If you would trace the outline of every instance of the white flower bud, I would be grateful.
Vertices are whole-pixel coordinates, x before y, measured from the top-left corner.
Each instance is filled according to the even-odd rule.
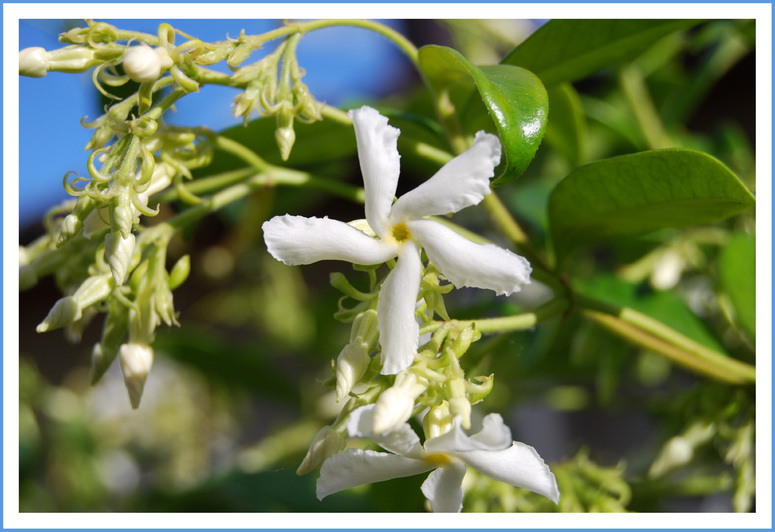
[[[110,227],[107,221],[109,218],[109,211],[108,207],[99,207],[92,210],[83,222],[83,235],[89,239],[94,235]]]
[[[76,321],[81,318],[82,312],[81,308],[76,300],[71,295],[58,300],[49,312],[44,321],[38,325],[36,330],[40,333],[66,326]]]
[[[650,280],[653,287],[659,290],[669,290],[676,286],[680,279],[684,266],[684,260],[677,252],[670,250],[662,254],[655,264]]]
[[[162,63],[161,57],[150,46],[144,45],[132,47],[128,50],[124,58],[123,64],[126,74],[134,81],[139,83],[152,82],[158,79],[161,75]]]
[[[392,431],[411,417],[415,403],[415,398],[410,395],[403,389],[394,386],[384,391],[379,397],[376,403],[373,413],[373,432],[379,435],[388,433]]]
[[[471,413],[471,404],[467,398],[463,397],[454,397],[449,400],[449,409],[453,417],[461,416],[461,426],[465,429],[470,429],[471,427],[470,419]]]
[[[129,396],[131,404],[134,409],[138,408],[142,396],[145,383],[153,363],[154,354],[153,350],[148,344],[128,343],[120,346],[119,351],[119,360],[125,383]]]
[[[364,342],[360,341],[356,341],[348,344],[344,347],[340,353],[336,363],[336,400],[338,402],[347,397],[355,384],[359,382],[368,368],[370,360],[368,353],[368,345]]]
[[[117,286],[121,286],[125,281],[134,252],[135,246],[135,236],[131,233],[125,238],[120,235],[120,233],[112,232],[105,236],[105,254],[106,260],[110,266],[113,277]]]
[[[421,379],[411,371],[405,370],[396,375],[396,379],[394,385],[380,395],[375,405],[373,413],[373,433],[378,434],[384,434],[392,431],[411,417],[417,398],[427,389],[428,383],[426,379]]]
[[[694,450],[692,445],[688,440],[681,436],[675,436],[668,441],[662,449],[656,460],[652,464],[648,472],[649,478],[657,478],[662,476],[670,471],[681,467],[690,462],[694,454]]]
[[[25,76],[39,78],[45,76],[48,71],[48,65],[49,63],[46,50],[41,47],[31,47],[20,51],[19,56],[19,74]]]
[[[312,442],[304,459],[296,471],[298,475],[304,475],[315,469],[319,468],[325,460],[337,452],[345,449],[345,437],[341,432],[334,430],[331,426],[327,426],[320,430]]]

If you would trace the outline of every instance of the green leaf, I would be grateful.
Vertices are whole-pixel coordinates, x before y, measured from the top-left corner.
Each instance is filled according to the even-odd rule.
[[[556,186],[549,199],[549,214],[550,228],[558,258],[562,258],[577,244],[604,236],[619,235],[638,235],[665,228],[674,228],[715,222],[739,213],[754,205],[755,198],[733,173],[720,162],[707,154],[681,149],[668,149],[641,152],[607,159],[585,165],[575,170]]]
[[[557,150],[569,161],[572,166],[576,166],[583,160],[584,146],[586,131],[585,117],[578,94],[570,84],[562,84],[549,87],[548,92],[551,111],[551,117],[546,130],[546,142]]]
[[[754,237],[747,235],[736,235],[728,241],[722,250],[719,259],[719,268],[721,288],[727,294],[734,309],[734,324],[741,328],[754,340],[756,331],[756,245]]]
[[[676,331],[710,349],[723,353],[727,353],[714,335],[710,333],[703,322],[697,317],[680,297],[674,293],[669,291],[654,292],[650,291],[643,292],[640,286],[622,280],[612,275],[599,275],[592,279],[584,281],[574,280],[574,287],[583,295],[618,306],[633,309],[668,325]]]
[[[544,86],[534,74],[522,68],[508,65],[477,67],[455,50],[443,46],[428,45],[419,50],[419,64],[428,81],[439,91],[463,77],[469,77],[474,83],[495,124],[505,149],[504,153],[507,163],[501,175],[493,180],[493,186],[503,185],[517,178],[531,162],[542,140],[547,121],[548,99]]]
[[[693,20],[581,20],[557,19],[546,23],[505,57],[501,63],[519,66],[536,73],[546,85],[550,84],[581,79],[601,69],[633,59],[659,39],[673,32],[691,27],[701,22]]]

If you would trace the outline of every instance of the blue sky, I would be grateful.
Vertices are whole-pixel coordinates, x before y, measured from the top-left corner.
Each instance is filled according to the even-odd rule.
[[[93,87],[90,74],[65,74],[53,72],[42,78],[19,78],[20,120],[19,206],[21,227],[34,222],[51,206],[68,198],[62,186],[62,178],[70,170],[86,176],[85,162],[88,153],[83,150],[92,133],[80,125],[80,118],[87,116],[92,119],[100,115],[98,95]],[[318,100],[339,106],[351,100],[386,95],[406,75],[408,63],[395,46],[384,38],[370,31],[348,27],[335,27],[312,32],[301,40],[298,51],[299,64],[306,70],[305,82]],[[178,113],[166,115],[168,122],[183,125],[204,125],[217,130],[240,123],[229,111],[237,91],[224,87],[206,87],[200,93],[186,97],[176,105]],[[280,22],[267,20],[170,20],[173,26],[205,41],[223,40],[228,35],[236,38],[243,28],[249,34],[259,34],[274,28]],[[63,46],[57,39],[58,34],[67,29],[63,20],[21,20],[20,25],[20,49],[38,45],[50,50]],[[160,20],[104,20],[121,28],[155,34]],[[389,21],[390,25],[401,31],[401,21]],[[255,61],[263,55],[259,50],[247,61]]]

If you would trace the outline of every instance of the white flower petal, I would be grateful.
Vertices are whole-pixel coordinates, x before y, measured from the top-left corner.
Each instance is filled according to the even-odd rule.
[[[455,417],[453,429],[439,436],[427,440],[423,446],[427,454],[446,453],[457,453],[478,450],[488,451],[493,450],[487,443],[479,441],[468,436],[463,430],[461,426],[461,417]],[[511,444],[511,438],[507,443],[496,450],[501,450],[507,447]]]
[[[470,439],[478,442],[492,450],[501,450],[509,447],[513,441],[511,431],[504,423],[501,415],[496,413],[490,413],[483,420],[483,426],[480,432],[471,436]]]
[[[347,425],[348,432],[351,437],[364,437],[372,440],[383,448],[393,453],[411,458],[421,459],[423,453],[419,438],[408,423],[403,423],[387,434],[375,434],[373,430],[373,412],[376,405],[372,404],[357,409],[350,414]]]
[[[368,236],[345,223],[327,218],[308,218],[300,216],[285,215],[275,217],[263,224],[264,239],[270,255],[288,265],[297,265],[308,264],[322,260],[342,260],[357,264],[370,265],[382,263],[397,255],[397,248],[387,243]]]
[[[524,488],[544,496],[558,504],[560,495],[555,477],[533,447],[519,442],[514,442],[510,448],[499,451],[472,451],[454,454],[455,456],[474,469],[494,479],[517,487]]]
[[[425,220],[416,220],[407,223],[412,234],[423,246],[429,259],[450,282],[457,287],[467,286],[494,290],[498,295],[516,293],[523,286],[530,283],[530,274],[532,270],[529,263],[525,258],[492,244],[477,244],[436,222]]]
[[[464,464],[459,462],[453,462],[444,467],[441,467],[432,472],[423,484],[421,489],[424,495],[429,499],[433,512],[460,512],[462,508],[463,497],[462,482],[466,472],[466,468]]]
[[[457,212],[467,207],[480,203],[485,196],[490,193],[490,178],[494,176],[494,169],[500,161],[501,145],[498,137],[479,131],[471,148],[447,163],[431,178],[411,191],[401,196],[395,203],[391,212],[391,219],[396,222],[420,218],[424,216],[445,214]]]
[[[414,359],[418,345],[419,327],[415,317],[416,304],[421,278],[422,265],[418,248],[411,242],[407,242],[401,249],[396,266],[388,275],[380,291],[377,308],[383,367],[381,374],[395,374],[410,366]]]
[[[348,449],[332,456],[324,462],[317,484],[317,496],[320,500],[331,494],[361,485],[414,475],[427,471],[433,467],[421,461],[392,454],[358,449]]]
[[[388,125],[388,119],[372,108],[365,106],[359,109],[350,110],[348,114],[353,121],[361,170],[363,175],[365,195],[365,212],[369,224],[379,237],[385,237],[388,230],[388,217],[395,194],[400,171],[400,156],[397,149],[397,140],[400,133],[398,129]]]

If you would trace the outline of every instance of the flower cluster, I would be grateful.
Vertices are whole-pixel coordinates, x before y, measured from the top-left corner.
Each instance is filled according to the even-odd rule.
[[[335,422],[319,432],[298,472],[305,473],[321,465],[318,498],[355,486],[434,470],[422,487],[433,511],[461,511],[463,496],[462,481],[467,465],[497,480],[537,492],[557,502],[560,495],[553,475],[532,447],[512,441],[510,432],[496,413],[485,417],[482,431],[470,437],[462,431],[471,427],[471,405],[481,400],[492,389],[492,376],[467,380],[458,360],[480,335],[473,324],[459,331],[448,326],[440,328],[426,344],[420,345],[420,325],[438,314],[447,319],[441,295],[450,288],[439,281],[446,280],[453,285],[490,289],[501,295],[517,292],[530,281],[531,266],[523,257],[491,244],[476,244],[432,218],[478,204],[490,191],[489,181],[502,154],[499,138],[479,131],[471,148],[451,161],[429,180],[394,201],[400,168],[397,144],[399,130],[388,125],[388,119],[369,106],[348,112],[353,122],[364,183],[366,220],[348,223],[326,218],[308,218],[287,214],[263,223],[264,238],[270,255],[288,265],[302,265],[324,260],[341,260],[364,266],[392,264],[387,277],[370,294],[359,293],[340,275],[331,279],[336,286],[359,301],[349,341],[335,362],[337,400],[350,396]],[[346,448],[347,437],[371,439],[389,453]],[[423,415],[424,446],[407,422],[413,415]],[[365,389],[358,393],[352,392],[359,383]],[[423,251],[430,262],[423,264]]]

